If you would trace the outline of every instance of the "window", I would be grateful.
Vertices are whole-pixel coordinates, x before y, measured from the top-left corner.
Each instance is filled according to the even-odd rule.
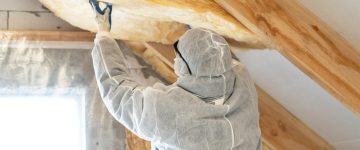
[[[14,97],[0,97],[0,133],[1,149],[10,150],[23,150],[27,149],[46,150],[85,150],[84,115],[82,101],[75,97],[50,97],[45,96],[41,97],[29,96],[22,97],[16,96]]]

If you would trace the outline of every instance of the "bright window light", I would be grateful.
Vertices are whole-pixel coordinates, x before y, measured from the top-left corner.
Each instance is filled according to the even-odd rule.
[[[73,97],[33,97],[0,97],[0,133],[1,149],[8,150],[84,150],[85,141],[84,140],[83,123],[84,117],[83,117],[81,101]]]

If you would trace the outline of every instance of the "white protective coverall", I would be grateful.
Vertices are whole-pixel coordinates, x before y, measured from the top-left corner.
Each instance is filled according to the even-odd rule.
[[[92,52],[93,62],[98,86],[104,103],[111,114],[127,128],[140,137],[146,140],[151,141],[154,149],[167,150],[181,149],[186,150],[257,150],[261,149],[257,95],[254,85],[245,68],[240,64],[232,61],[228,44],[223,37],[211,31],[200,28],[188,30],[180,39],[177,47],[183,58],[180,58],[178,53],[175,59],[175,72],[179,77],[176,83],[169,86],[158,83],[151,87],[143,87],[129,77],[126,61],[120,48],[107,32],[98,33],[95,40],[95,46]],[[188,68],[184,61],[188,63]]]

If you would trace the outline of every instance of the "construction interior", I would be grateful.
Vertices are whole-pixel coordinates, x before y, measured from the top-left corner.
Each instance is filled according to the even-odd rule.
[[[190,26],[210,29],[224,36],[231,47],[232,53],[245,65],[256,84],[259,100],[260,121],[263,150],[360,150],[360,29],[360,2],[355,0],[175,0],[103,0],[113,4],[112,25],[111,34],[121,44],[126,44],[129,48],[125,51],[133,77],[146,86],[159,82],[170,84],[178,79],[173,68],[175,53],[172,45]],[[90,55],[96,30],[96,23],[88,0],[0,0],[0,144],[0,149],[38,149],[105,150],[141,150],[150,149],[150,143],[137,137],[112,118],[101,101],[97,89]],[[37,115],[33,111],[44,118],[32,118]]]

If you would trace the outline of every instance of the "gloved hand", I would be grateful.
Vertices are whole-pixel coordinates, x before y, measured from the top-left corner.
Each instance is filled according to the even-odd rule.
[[[109,16],[110,16],[109,14],[110,10],[108,9],[106,9],[104,15],[99,14],[101,13],[96,13],[96,19],[98,32],[102,32],[107,31],[105,32],[110,32],[110,27]]]
[[[110,4],[109,4],[102,2],[99,2],[95,3],[91,3],[95,14],[95,18],[97,25],[98,32],[110,32],[111,26],[111,8]],[[107,7],[102,10],[100,10],[100,3],[104,3],[106,6]],[[98,12],[101,11],[103,12]]]

